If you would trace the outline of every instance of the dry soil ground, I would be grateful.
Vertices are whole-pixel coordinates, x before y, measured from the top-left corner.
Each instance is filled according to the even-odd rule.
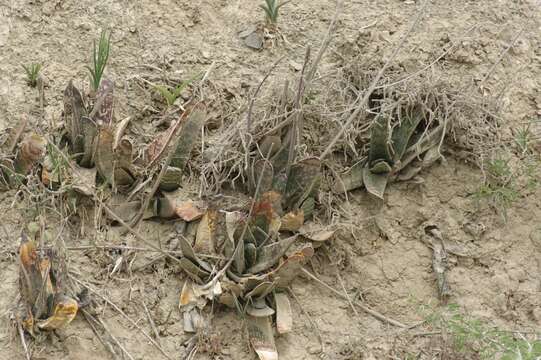
[[[504,216],[484,201],[474,200],[485,174],[477,167],[449,154],[445,161],[423,172],[423,184],[393,183],[383,203],[370,198],[362,189],[352,192],[335,219],[343,228],[310,265],[323,281],[342,291],[337,271],[351,296],[360,290],[364,304],[407,325],[427,321],[410,330],[399,329],[351,306],[317,283],[301,276],[292,287],[299,301],[293,303],[295,315],[294,332],[276,339],[281,359],[477,359],[485,337],[468,328],[477,319],[487,328],[524,332],[532,345],[541,328],[541,188],[522,189]],[[160,78],[159,68],[183,79],[214,64],[208,97],[220,103],[217,122],[238,121],[240,110],[274,61],[285,54],[265,91],[286,76],[295,76],[307,45],[318,48],[334,12],[334,0],[292,1],[282,9],[279,26],[287,42],[281,41],[258,52],[245,47],[237,34],[263,17],[256,0],[0,0],[0,130],[14,125],[26,112],[34,129],[44,132],[61,119],[63,90],[69,79],[85,79],[92,41],[104,27],[113,29],[112,50],[108,73],[117,85],[117,118],[133,115],[140,135],[148,141],[159,115],[148,110],[151,92],[142,88],[136,77],[143,74]],[[409,74],[437,59],[447,41],[457,41],[460,46],[427,70],[452,79],[454,84],[478,81],[491,71],[481,90],[491,97],[501,91],[498,138],[515,153],[513,132],[531,121],[531,147],[539,149],[541,97],[541,3],[537,0],[432,0],[396,61]],[[112,260],[101,251],[72,251],[69,266],[98,287],[142,327],[150,331],[142,306],[143,299],[157,325],[163,348],[177,359],[183,357],[186,338],[177,306],[183,275],[161,263],[140,272],[106,276]],[[346,0],[331,47],[321,63],[319,89],[325,88],[325,75],[331,76],[344,53],[369,51],[386,59],[421,5],[416,1],[388,0]],[[15,253],[20,232],[29,214],[13,191],[0,193],[1,220],[0,243],[0,359],[24,359],[24,353],[8,318],[16,299],[18,271]],[[454,311],[461,313],[462,329],[439,327],[436,314],[449,314],[450,307],[439,302],[432,266],[432,251],[423,240],[427,225],[437,225],[447,239],[469,250],[467,256],[450,255],[449,283]],[[111,357],[84,320],[78,317],[70,326],[34,348],[33,359],[107,359]],[[253,359],[242,323],[232,311],[220,308],[214,311],[212,331],[204,336],[210,345],[198,353],[196,359]],[[114,335],[136,359],[160,358],[161,354],[115,311],[104,305],[103,317]],[[114,232],[95,235],[91,224],[81,236],[79,223],[68,224],[64,229],[52,214],[48,227],[56,234],[59,230],[69,246],[87,245],[96,239],[115,241]],[[48,80],[43,111],[39,109],[35,90],[27,87],[21,64],[41,62]],[[150,240],[167,239],[175,232],[173,223],[150,223],[140,227]],[[473,340],[462,348],[456,343],[457,331],[464,330]],[[136,260],[141,265],[150,257],[142,253]],[[535,167],[532,177],[539,175],[539,166]]]

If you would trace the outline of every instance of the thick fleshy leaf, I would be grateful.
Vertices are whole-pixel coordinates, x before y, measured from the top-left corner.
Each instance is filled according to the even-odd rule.
[[[250,222],[249,235],[249,240],[254,242],[255,244],[259,245],[267,241],[268,238],[276,235],[280,227],[280,219],[275,209],[275,208],[280,206],[280,201],[281,197],[278,193],[270,191],[263,194],[258,202],[254,204],[251,221]]]
[[[387,161],[379,160],[374,162],[373,162],[369,170],[371,172],[374,174],[387,174],[391,172],[392,168]]]
[[[105,78],[101,80],[101,81],[96,97],[96,102],[94,106],[93,112],[95,113],[94,120],[97,125],[102,126],[110,126],[113,124],[114,108],[114,84],[112,80]]]
[[[201,132],[206,119],[206,113],[199,108],[195,108],[188,114],[184,124],[183,123],[178,136],[180,137],[180,141],[176,149],[174,149],[175,153],[171,161],[170,165],[183,171],[187,163],[191,156],[191,152],[200,139]]]
[[[254,317],[265,317],[274,315],[275,311],[266,304],[265,298],[256,298],[258,299],[254,299],[248,304],[247,309],[247,314],[248,314]]]
[[[428,149],[423,158],[422,165],[423,168],[429,167],[437,161],[442,158],[439,147],[438,146],[434,146],[429,149]]]
[[[312,197],[308,197],[302,204],[300,209],[301,209],[304,215],[304,217],[305,221],[312,218],[313,215],[315,210],[315,199]]]
[[[204,270],[199,266],[197,265],[192,261],[185,257],[184,257],[180,259],[180,265],[181,267],[191,278],[199,283],[202,283],[203,279],[206,279],[210,274],[210,273]]]
[[[430,131],[407,149],[404,155],[401,160],[400,166],[395,169],[396,173],[408,165],[413,161],[429,150],[433,148],[437,148],[440,144],[445,135],[444,130],[446,125],[441,124],[436,127]]]
[[[364,186],[363,173],[364,170],[362,162],[358,162],[351,167],[350,170],[343,174],[341,174],[339,179],[335,179],[335,181],[332,187],[332,191],[335,193],[342,193],[350,191],[358,188]]]
[[[94,166],[94,161],[96,145],[96,140],[98,131],[96,125],[93,120],[88,117],[84,116],[81,119],[81,125],[83,140],[83,154],[80,161],[80,165],[83,167],[90,168]]]
[[[250,186],[251,188],[251,193],[255,195],[256,188],[260,180],[259,194],[264,193],[272,190],[273,185],[274,173],[272,165],[265,159],[260,159],[255,162],[252,168],[252,173],[250,174],[251,182]]]
[[[293,327],[293,318],[291,306],[288,296],[284,293],[280,292],[276,292],[274,297],[276,308],[276,322],[277,332],[280,334],[284,334],[292,331]]]
[[[321,161],[316,158],[310,158],[301,161],[291,167],[291,172],[287,182],[286,195],[286,204],[288,209],[298,209],[307,198],[315,198],[317,195],[319,190],[321,179]]]
[[[411,110],[411,113],[406,115],[401,121],[399,125],[393,130],[392,135],[392,147],[394,151],[394,155],[393,157],[395,162],[401,159],[409,146],[411,145],[410,140],[413,134],[423,118],[423,114],[421,110],[417,108]]]
[[[64,91],[64,120],[66,129],[68,133],[72,152],[76,154],[82,154],[84,151],[84,136],[81,117],[86,116],[87,112],[81,93],[74,85],[71,79]]]
[[[246,316],[248,332],[251,345],[252,345],[260,360],[278,360],[278,355],[275,344],[271,323],[271,317],[252,317],[254,316]]]
[[[370,168],[377,162],[384,161],[390,165],[393,164],[390,148],[390,143],[391,139],[390,134],[389,118],[384,115],[380,115],[375,119],[371,129],[371,133],[368,166]]]
[[[160,190],[169,192],[174,191],[179,188],[182,182],[182,177],[183,171],[175,167],[169,166],[166,171],[163,177],[161,178],[159,186]]]
[[[210,272],[212,271],[212,267],[207,263],[199,258],[196,254],[191,245],[188,241],[184,236],[179,237],[179,242],[182,253],[184,257],[190,260],[199,266],[206,272]]]
[[[48,187],[56,189],[59,185],[61,180],[60,179],[60,172],[58,168],[55,168],[52,160],[50,155],[46,155],[44,159],[41,174],[41,180],[44,185]]]
[[[297,239],[297,235],[295,235],[268,245],[264,246],[258,249],[258,255],[256,264],[247,270],[248,273],[252,273],[254,274],[259,272],[264,271],[276,264],[289,248],[295,241]]]
[[[251,290],[244,295],[245,300],[246,299],[250,299],[263,298],[269,294],[274,290],[276,284],[274,282],[259,280],[261,279],[251,279],[258,284]],[[247,286],[249,287],[250,285],[248,282]]]
[[[388,181],[389,177],[389,173],[377,174],[373,173],[367,168],[363,173],[363,179],[365,187],[368,192],[381,199],[383,199],[384,194]]]
[[[95,160],[98,173],[110,184],[114,185],[114,155],[112,147],[113,142],[113,138],[112,129],[108,127],[100,127],[98,133],[97,137],[96,158]]]
[[[245,256],[244,254],[246,267],[251,267],[256,263],[257,257],[257,250],[255,244],[251,243],[246,243],[244,244],[244,248]]]

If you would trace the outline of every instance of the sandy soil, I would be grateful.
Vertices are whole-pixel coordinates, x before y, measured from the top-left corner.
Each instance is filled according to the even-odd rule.
[[[341,291],[338,272],[349,295],[359,292],[366,305],[388,317],[416,327],[407,331],[382,322],[358,308],[355,314],[348,303],[315,282],[301,276],[292,286],[299,302],[293,302],[295,316],[294,332],[276,339],[281,359],[480,359],[474,350],[461,354],[426,322],[428,315],[448,308],[439,301],[432,265],[432,251],[424,242],[426,226],[436,225],[447,239],[467,250],[465,256],[450,255],[449,284],[453,292],[449,302],[459,305],[461,313],[502,329],[539,333],[541,326],[541,188],[525,189],[503,216],[484,201],[476,201],[474,194],[483,180],[483,173],[476,167],[450,155],[442,163],[422,172],[423,184],[403,183],[391,184],[384,202],[374,200],[362,190],[353,191],[336,216],[342,229],[325,250],[318,251],[311,265],[321,280]],[[148,142],[161,118],[150,107],[152,94],[135,79],[142,74],[160,79],[161,73],[152,68],[163,68],[173,77],[186,78],[215,64],[209,79],[213,86],[208,90],[218,124],[237,121],[248,98],[275,60],[285,55],[264,91],[268,92],[286,76],[294,76],[308,44],[317,50],[334,13],[333,0],[294,1],[283,8],[279,24],[286,41],[256,52],[243,45],[238,33],[263,18],[255,1],[195,0],[78,1],[74,0],[0,0],[0,130],[14,125],[27,112],[33,129],[44,132],[60,123],[63,91],[69,79],[85,79],[91,44],[104,26],[113,29],[111,61],[107,71],[117,84],[116,118],[135,116],[132,132]],[[491,70],[482,90],[488,95],[502,94],[498,139],[513,146],[513,130],[530,121],[539,146],[541,99],[541,2],[534,0],[510,1],[476,1],[432,1],[395,62],[407,73],[414,73],[437,58],[448,41],[458,41],[461,45],[428,70],[449,78],[450,84],[477,83]],[[177,305],[184,275],[162,261],[142,271],[108,276],[115,256],[105,251],[70,251],[70,265],[147,331],[151,332],[141,302],[145,302],[159,330],[161,346],[175,358],[183,358],[186,339]],[[324,79],[352,52],[381,57],[383,62],[410,24],[420,4],[415,1],[389,0],[346,0],[331,47],[321,64],[319,90],[325,87]],[[17,269],[16,250],[20,231],[29,218],[48,209],[28,209],[11,191],[1,193],[0,269],[1,359],[24,359],[24,353],[8,317],[17,297]],[[107,359],[111,357],[81,316],[68,327],[35,346],[33,359]],[[211,331],[203,336],[207,346],[202,348],[196,359],[253,359],[242,322],[231,310],[219,308],[214,310]],[[110,330],[136,359],[161,358],[160,354],[134,327],[108,306],[103,306],[103,316]],[[59,230],[69,246],[90,245],[95,239],[136,244],[134,238],[119,236],[116,230],[95,234],[91,223],[81,235],[81,222],[62,222],[52,215],[47,226],[55,235]],[[39,108],[35,90],[27,86],[21,64],[43,62],[48,83],[43,111]],[[175,223],[143,223],[140,230],[149,240],[166,241],[175,235]],[[153,255],[138,253],[134,264],[145,264]],[[512,49],[504,52],[522,29]]]

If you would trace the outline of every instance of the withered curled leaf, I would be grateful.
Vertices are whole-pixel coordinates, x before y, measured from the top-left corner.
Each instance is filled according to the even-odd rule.
[[[45,154],[46,154],[47,140],[41,136],[33,133],[24,138],[24,139],[20,145],[20,148],[17,154],[14,165],[15,171],[20,174],[25,175],[29,173],[33,167],[35,165],[44,158]]]
[[[291,306],[289,299],[286,293],[280,292],[276,292],[274,297],[276,308],[276,322],[277,332],[280,334],[284,334],[292,331],[293,327],[293,318]]]
[[[77,301],[73,299],[66,296],[59,296],[55,299],[53,312],[51,316],[44,320],[36,322],[38,327],[43,330],[56,330],[64,327],[68,325],[75,317],[77,313],[79,307]]]
[[[205,208],[204,204],[188,199],[184,193],[180,192],[167,193],[163,193],[164,197],[160,199],[160,206],[165,206],[169,208],[174,210],[174,214],[184,221],[191,222],[200,219],[205,213]]]
[[[77,301],[64,295],[60,287],[61,283],[60,279],[63,275],[53,259],[47,254],[38,252],[34,242],[30,240],[23,234],[21,238],[21,244],[19,248],[19,267],[20,271],[19,278],[20,291],[22,299],[26,309],[22,322],[23,327],[32,335],[38,330],[55,330],[66,326],[73,320],[77,313],[79,307]]]
[[[294,232],[299,230],[303,226],[304,222],[304,211],[301,209],[297,209],[286,214],[282,217],[280,231],[289,231]]]
[[[198,225],[194,247],[194,250],[197,252],[207,254],[214,254],[216,246],[216,238],[218,215],[218,211],[211,209],[206,211]]]
[[[278,360],[278,355],[271,326],[271,316],[263,317],[255,317],[248,315],[246,317],[247,321],[247,325],[250,343],[259,357],[260,360]]]

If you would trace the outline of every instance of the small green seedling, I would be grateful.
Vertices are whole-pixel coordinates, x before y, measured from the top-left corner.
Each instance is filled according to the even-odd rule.
[[[201,74],[197,74],[197,75],[183,82],[175,87],[171,87],[166,85],[154,85],[154,87],[157,91],[166,101],[168,107],[174,104],[177,99],[182,93],[191,83],[199,78]]]
[[[42,65],[37,63],[33,63],[29,65],[22,65],[26,73],[27,77],[27,81],[28,85],[32,87],[36,87],[37,85],[38,80],[42,67]]]
[[[527,125],[516,130],[515,135],[515,142],[518,147],[518,148],[521,153],[521,155],[524,155],[530,151],[531,144],[534,139],[534,137],[530,129],[530,124],[527,124]]]
[[[110,43],[111,33],[108,34],[106,30],[103,30],[100,37],[97,48],[94,40],[93,50],[92,67],[87,66],[91,76],[91,85],[93,90],[96,91],[98,90],[103,74],[109,58],[110,48]]]
[[[267,23],[275,25],[277,22],[280,8],[290,2],[290,0],[282,2],[279,1],[281,0],[265,0],[266,5],[260,5],[260,7],[264,10],[266,17],[266,19]]]

